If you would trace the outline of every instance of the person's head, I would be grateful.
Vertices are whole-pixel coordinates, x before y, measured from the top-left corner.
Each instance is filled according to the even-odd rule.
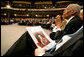
[[[62,16],[64,19],[68,19],[73,16],[78,15],[80,13],[81,7],[77,4],[72,4],[68,5],[66,9],[64,11]]]
[[[41,43],[42,38],[44,38],[44,36],[40,34],[36,34],[35,37],[36,35],[37,40]]]
[[[38,35],[38,36],[40,39],[40,40],[44,37],[42,35]]]
[[[80,10],[80,14],[79,15],[82,21],[83,19],[83,10],[84,9]]]

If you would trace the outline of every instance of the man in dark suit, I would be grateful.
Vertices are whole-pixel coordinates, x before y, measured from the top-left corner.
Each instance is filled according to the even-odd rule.
[[[71,35],[67,35],[70,36],[66,38],[72,37],[69,39],[71,40],[69,40],[65,43],[59,48],[53,52],[49,54],[47,53],[46,55],[45,51],[47,50],[43,49],[39,49],[41,50],[37,49],[35,51],[35,56],[39,56],[37,55],[41,56],[38,54],[42,54],[43,53],[42,57],[43,56],[83,56],[83,25],[77,32]],[[67,37],[62,37],[65,38]]]
[[[20,38],[17,42],[14,43],[14,45],[10,48],[6,54],[4,54],[4,56],[24,56],[24,55],[27,55],[27,56],[34,56],[34,50],[37,48],[28,32],[25,32]],[[68,24],[66,25],[65,30],[63,32],[57,32],[58,35],[54,36],[54,37],[57,37],[58,39],[61,39],[62,36],[66,34],[71,34],[77,31],[82,26],[82,22],[81,19],[77,15],[80,12],[77,9],[80,9],[80,7],[78,7],[78,5],[77,6],[78,8],[76,8],[76,10],[73,10],[71,11],[71,15],[69,15],[70,18],[71,16],[75,16],[72,18],[72,20],[69,21]],[[75,6],[74,9],[75,9]],[[66,9],[69,10],[69,9]],[[70,10],[69,13],[70,13]],[[71,8],[71,7],[70,7]],[[73,8],[73,7],[72,7]],[[71,10],[71,9],[70,9]],[[67,15],[68,15],[68,14]],[[68,50],[67,50],[68,51]],[[37,52],[36,53],[37,53]]]
[[[63,18],[64,19],[65,19],[67,23],[66,24],[65,29],[63,30],[60,29],[60,26],[57,26],[58,28],[57,32],[53,32],[50,34],[50,38],[52,38],[54,40],[58,40],[59,41],[62,37],[62,36],[67,34],[71,34],[75,32],[81,27],[82,23],[82,21],[78,15],[80,11],[80,6],[76,4],[72,4],[68,6],[64,11],[63,16],[62,14]],[[59,25],[59,24],[58,23],[58,25]]]
[[[40,50],[38,49],[35,50],[35,55],[38,56],[40,55],[41,56],[42,55],[42,56],[83,56],[83,27],[82,30],[80,30],[78,34],[74,35],[74,37],[72,37],[73,38],[66,42],[63,46],[58,49],[58,50],[56,50],[56,51],[50,54],[47,54],[45,53],[45,49],[42,49],[42,50],[40,49]],[[59,38],[62,38],[63,37],[63,35],[70,34],[74,33],[74,31],[77,31],[78,28],[76,28],[77,23],[75,24],[75,22],[78,22],[78,24],[80,23],[76,19],[78,19],[80,17],[76,16],[66,26],[63,32],[62,31],[56,32],[59,33],[57,36],[59,35]],[[82,13],[83,13],[83,10],[81,10],[80,14],[82,14],[81,16],[82,16],[81,18],[81,20],[83,20],[83,14]],[[60,36],[63,33],[63,35],[62,36]],[[79,24],[78,26],[80,26]],[[75,29],[77,29],[75,30]],[[79,38],[77,39],[77,38]],[[40,54],[42,54],[40,55]],[[68,6],[69,7],[69,6]],[[75,25],[74,24],[75,24]],[[70,26],[70,27],[69,27]],[[74,29],[73,28],[74,28]],[[67,37],[66,37],[67,38]],[[68,47],[67,46],[68,46]],[[67,48],[66,48],[67,47]],[[41,50],[41,51],[40,50]]]

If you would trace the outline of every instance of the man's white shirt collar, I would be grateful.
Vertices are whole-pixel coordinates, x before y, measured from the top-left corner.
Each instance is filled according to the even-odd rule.
[[[73,16],[70,18],[69,19],[66,24],[70,23],[68,22],[75,16]]]

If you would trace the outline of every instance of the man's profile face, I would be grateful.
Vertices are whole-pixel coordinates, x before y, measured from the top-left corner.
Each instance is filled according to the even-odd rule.
[[[65,19],[68,18],[71,14],[70,15],[71,10],[70,7],[67,7],[63,12],[63,16],[61,16]]]
[[[65,19],[69,19],[72,15],[73,17],[73,14],[77,11],[73,10],[73,6],[71,5],[70,5],[68,6],[67,7],[64,11],[62,17]]]

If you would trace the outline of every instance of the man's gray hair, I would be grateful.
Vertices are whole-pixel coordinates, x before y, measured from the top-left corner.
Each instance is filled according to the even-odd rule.
[[[68,4],[68,8],[70,6],[72,10],[75,10],[76,11],[76,15],[78,15],[80,13],[81,7],[80,5],[76,4],[70,4],[69,6]]]

